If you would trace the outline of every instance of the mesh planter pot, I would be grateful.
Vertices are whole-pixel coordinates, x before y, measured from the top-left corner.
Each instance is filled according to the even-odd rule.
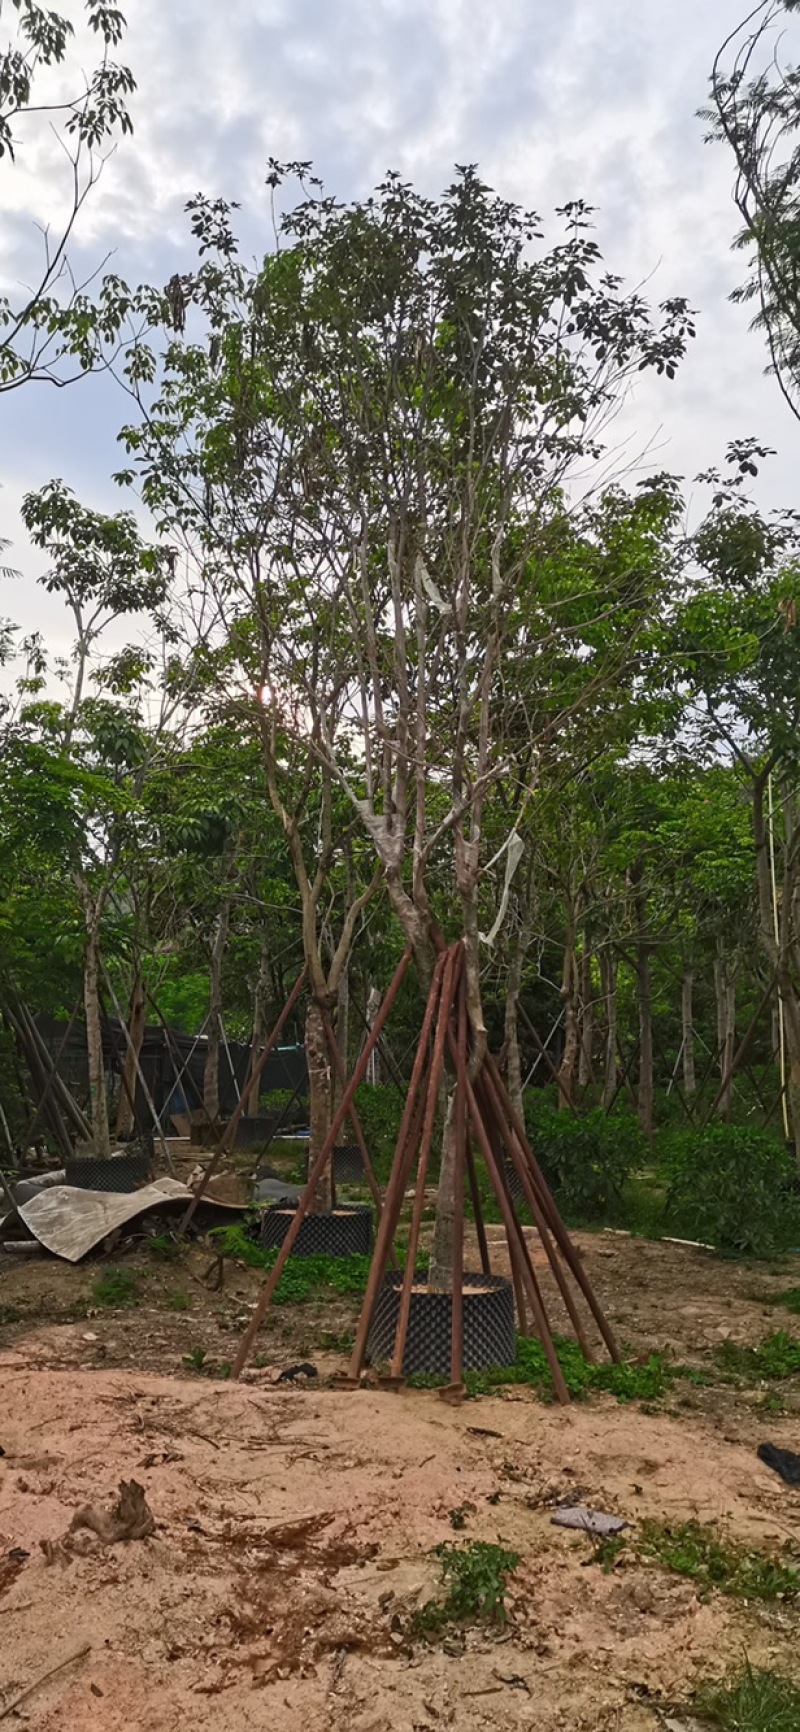
[[[67,1186],[104,1192],[123,1193],[134,1192],[149,1182],[152,1169],[152,1154],[132,1145],[130,1149],[107,1158],[85,1155],[75,1156],[65,1164],[65,1182]]]
[[[353,1255],[369,1255],[372,1249],[373,1217],[371,1208],[367,1206],[340,1206],[333,1211],[307,1215],[302,1223],[291,1254],[301,1256],[347,1257]],[[279,1205],[266,1210],[261,1229],[261,1243],[264,1248],[278,1248],[283,1242],[296,1211]]]
[[[513,1288],[507,1278],[465,1273],[463,1277],[463,1370],[468,1371],[513,1364],[516,1348]],[[403,1374],[424,1372],[449,1378],[450,1364],[452,1299],[450,1294],[427,1291],[423,1286],[412,1291],[408,1330],[403,1363]],[[391,1361],[393,1352],[403,1276],[401,1271],[390,1271],[384,1276],[367,1342],[367,1358],[370,1363]]]
[[[366,1176],[363,1158],[360,1150],[356,1144],[336,1147],[333,1152],[333,1168],[334,1182],[338,1184],[344,1183],[359,1184],[364,1183]]]

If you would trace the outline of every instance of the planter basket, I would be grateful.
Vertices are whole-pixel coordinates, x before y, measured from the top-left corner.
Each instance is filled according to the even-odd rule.
[[[331,1213],[308,1214],[303,1220],[291,1254],[297,1256],[347,1257],[353,1255],[369,1255],[372,1249],[373,1215],[369,1206],[341,1207]],[[266,1210],[263,1218],[261,1232],[261,1243],[264,1248],[280,1248],[296,1213],[294,1209],[277,1206]]]
[[[513,1364],[516,1350],[513,1288],[506,1278],[465,1273],[463,1277],[463,1370],[468,1371]],[[412,1290],[408,1329],[403,1364],[403,1374],[422,1372],[449,1377],[451,1362],[451,1294]],[[393,1355],[403,1273],[395,1271],[386,1273],[380,1290],[367,1344],[367,1358],[370,1363],[390,1361]]]

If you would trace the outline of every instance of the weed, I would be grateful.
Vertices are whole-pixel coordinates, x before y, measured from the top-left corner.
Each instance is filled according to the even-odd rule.
[[[704,1594],[714,1589],[729,1597],[765,1601],[793,1598],[800,1592],[800,1566],[720,1538],[715,1529],[696,1521],[671,1525],[649,1520],[642,1524],[639,1543],[640,1554],[675,1573],[693,1579]]]
[[[609,1573],[614,1567],[619,1556],[626,1544],[625,1537],[621,1535],[596,1538],[594,1544],[594,1551],[595,1561],[599,1563],[605,1573]]]
[[[191,1298],[185,1291],[177,1290],[167,1294],[165,1302],[166,1308],[175,1312],[185,1312],[191,1310]]]
[[[520,1555],[500,1546],[481,1541],[469,1541],[461,1547],[447,1542],[435,1548],[435,1553],[441,1564],[443,1584],[447,1590],[444,1600],[431,1600],[417,1610],[412,1619],[411,1630],[413,1635],[434,1635],[450,1623],[484,1622],[501,1625],[507,1620],[505,1603],[508,1575],[517,1567]]]
[[[344,1354],[351,1353],[355,1340],[354,1332],[350,1330],[345,1330],[339,1333],[333,1332],[323,1332],[319,1339],[319,1349]]]
[[[136,1278],[131,1272],[118,1268],[113,1268],[108,1270],[95,1281],[92,1290],[93,1303],[98,1307],[117,1308],[136,1306],[139,1302],[139,1290]]]
[[[800,1343],[783,1331],[779,1331],[755,1348],[744,1347],[732,1342],[725,1342],[717,1351],[718,1362],[728,1371],[751,1383],[784,1379],[800,1373]]]
[[[191,1369],[198,1371],[202,1371],[205,1365],[207,1356],[205,1350],[201,1348],[195,1348],[189,1353],[183,1356],[182,1363]]]
[[[794,1287],[787,1290],[783,1293],[772,1298],[769,1302],[783,1307],[794,1314],[800,1315],[800,1288]]]
[[[779,1394],[769,1393],[763,1396],[756,1406],[759,1412],[771,1414],[784,1414],[786,1411],[785,1403]]]
[[[707,1686],[700,1691],[694,1706],[704,1719],[721,1732],[796,1732],[800,1724],[800,1689],[787,1679],[769,1671],[753,1669],[748,1663],[740,1676],[725,1683]]]
[[[166,1231],[161,1233],[150,1235],[147,1241],[147,1247],[156,1258],[162,1261],[173,1262],[178,1260],[182,1254],[182,1247],[172,1233]]]
[[[342,1293],[362,1294],[365,1288],[370,1266],[369,1256],[352,1256],[343,1258],[309,1257],[289,1257],[279,1282],[272,1302],[277,1305],[303,1303],[323,1287]],[[238,1225],[211,1230],[210,1237],[220,1255],[231,1257],[257,1268],[268,1270],[273,1266],[277,1256],[276,1249],[266,1249],[249,1237],[245,1227]]]
[[[448,1513],[451,1526],[456,1531],[463,1530],[466,1526],[468,1516],[476,1514],[476,1506],[470,1502],[466,1502],[452,1509]]]
[[[568,1390],[572,1397],[582,1397],[595,1388],[613,1394],[621,1403],[658,1398],[664,1393],[671,1374],[660,1355],[654,1352],[641,1364],[621,1364],[593,1365],[587,1362],[577,1344],[568,1340],[556,1339],[555,1346]],[[465,1373],[464,1381],[468,1396],[488,1394],[505,1385],[528,1385],[550,1395],[553,1391],[552,1375],[542,1345],[532,1338],[519,1337],[514,1365]],[[407,1380],[412,1387],[425,1388],[441,1387],[447,1380],[432,1373],[414,1373]]]

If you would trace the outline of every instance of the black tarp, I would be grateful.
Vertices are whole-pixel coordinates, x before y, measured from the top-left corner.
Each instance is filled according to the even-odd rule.
[[[201,1107],[207,1041],[170,1028],[168,1036],[160,1025],[147,1026],[140,1055],[141,1068],[158,1113],[167,1129],[170,1113],[191,1110]],[[303,1046],[277,1047],[266,1062],[259,1087],[262,1095],[277,1090],[298,1090],[301,1098],[307,1095],[307,1073]],[[248,1071],[251,1050],[247,1043],[230,1042],[220,1050],[219,1084],[221,1116],[226,1119],[233,1112]],[[88,1098],[88,1076],[85,1027],[76,1020],[58,1061],[58,1072],[81,1104]],[[125,1034],[117,1019],[110,1019],[104,1027],[104,1053],[109,1070],[119,1076],[126,1054]],[[35,1021],[54,1060],[63,1042],[67,1024],[40,1014]],[[150,1114],[140,1082],[136,1092],[137,1129],[150,1129]],[[178,1093],[175,1080],[175,1068],[184,1073]]]

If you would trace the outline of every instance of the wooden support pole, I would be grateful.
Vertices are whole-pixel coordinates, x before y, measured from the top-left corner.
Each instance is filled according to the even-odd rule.
[[[419,1153],[417,1179],[409,1237],[409,1249],[403,1277],[391,1369],[392,1378],[401,1379],[416,1264],[416,1255],[424,1206],[425,1183],[439,1089],[443,1066],[449,1019],[452,1008],[454,986],[460,962],[460,947],[453,947],[446,955],[441,994],[438,1004],[437,1020]]]
[[[413,954],[410,946],[405,950],[385,997],[368,1040],[360,1056],[323,1145],[314,1163],[294,1216],[263,1289],[251,1320],[241,1342],[232,1366],[232,1377],[237,1379],[247,1360],[250,1349],[268,1308],[328,1161],[332,1154],[336,1139],[345,1120],[357,1088],[366,1072],[370,1054],[380,1035]],[[247,1097],[243,1093],[240,1108]]]
[[[488,1110],[487,1126],[496,1125],[522,1184],[525,1199],[530,1209],[540,1239],[582,1352],[589,1363],[594,1363],[595,1357],[576,1307],[568,1282],[549,1232],[542,1198],[538,1194],[534,1177],[525,1158],[524,1152],[511,1126],[506,1130],[502,1120],[502,1105],[495,1089],[491,1073],[485,1069],[481,1079],[484,1111]]]
[[[485,1062],[503,1109],[504,1115],[513,1129],[536,1181],[546,1220],[561,1252],[588,1304],[613,1361],[619,1364],[621,1355],[613,1333],[607,1321],[578,1254],[561,1219],[526,1135],[524,1127],[509,1096],[492,1055],[488,1054]]]
[[[232,1146],[251,1088],[261,1075],[268,1057],[275,1046],[301,992],[306,973],[305,968],[299,976],[285,1005],[257,1061],[254,1065],[235,1109],[223,1132],[219,1143],[203,1173],[177,1231],[179,1239],[185,1234],[212,1177],[224,1155]]]
[[[541,1293],[522,1229],[512,1204],[495,1155],[465,1066],[462,1071],[469,1109],[478,1142],[500,1207],[509,1241],[515,1240],[519,1248],[522,1275],[526,1285],[537,1332],[549,1364],[557,1396],[562,1405],[569,1405],[569,1395],[553,1341]],[[453,1056],[458,1066],[457,1049]]]
[[[451,1315],[451,1351],[450,1390],[442,1392],[452,1400],[459,1399],[463,1391],[463,1248],[464,1226],[464,1176],[466,1145],[468,1136],[466,1091],[464,1085],[467,1061],[468,1020],[465,971],[462,967],[457,983],[457,1045],[460,1073],[456,1077],[454,1111],[453,1216],[453,1249]],[[459,947],[462,957],[464,947]]]
[[[140,1062],[140,1056],[135,1050],[126,1021],[122,1015],[120,1007],[104,961],[98,952],[101,973],[119,1021],[122,1027],[128,1051],[133,1061],[135,1073],[141,1086],[165,1162],[171,1175],[175,1177],[175,1170],[155,1105]],[[135,1104],[132,1100],[131,1105],[134,1111],[134,1126],[135,1124]]]
[[[358,1383],[363,1367],[369,1331],[402,1203],[406,1180],[413,1158],[413,1134],[416,1122],[421,1123],[428,1097],[423,1085],[427,1066],[427,1048],[440,999],[445,961],[444,953],[440,953],[435,966],[414,1061],[411,1079],[398,1135],[398,1141],[380,1223],[348,1372],[348,1380],[354,1385]]]

